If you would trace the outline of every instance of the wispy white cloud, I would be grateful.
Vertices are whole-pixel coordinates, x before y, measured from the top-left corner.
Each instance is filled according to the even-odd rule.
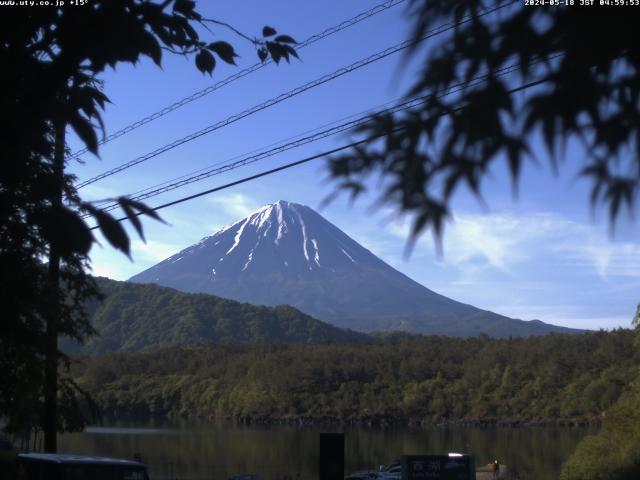
[[[409,262],[390,262],[399,269],[426,286],[448,297],[515,318],[528,320],[537,319],[556,324],[581,328],[604,328],[629,327],[636,303],[640,300],[640,242],[618,240],[592,225],[576,221],[555,213],[541,212],[525,215],[503,212],[490,214],[458,214],[447,227],[443,240],[443,256],[437,257],[432,239],[427,234],[418,241]],[[409,230],[408,223],[394,222],[385,229],[391,238],[406,240]]]
[[[568,237],[551,248],[555,251],[564,255],[564,263],[567,267],[580,268],[593,268],[603,280],[608,280],[618,277],[640,278],[640,243],[622,242],[617,242],[595,235],[591,232],[583,231],[580,236]]]
[[[104,262],[94,262],[92,265],[92,274],[96,276],[112,278],[113,279],[118,278],[121,274],[121,268],[116,267],[108,264]]]
[[[117,197],[123,194],[122,193],[112,188],[106,187],[103,185],[93,183],[88,185],[81,190],[83,200],[100,200],[104,199]]]
[[[444,254],[440,260],[445,264],[468,272],[483,269],[491,269],[508,273],[516,272],[524,263],[542,261],[557,268],[573,268],[588,269],[596,273],[603,279],[620,276],[640,279],[640,242],[617,241],[589,225],[574,221],[553,213],[539,213],[528,215],[516,215],[508,213],[482,215],[474,214],[458,214],[448,226],[443,239]],[[393,223],[387,231],[398,237],[407,238],[409,227],[406,223]],[[425,254],[433,251],[433,241],[426,236],[418,242],[416,249]]]
[[[489,214],[485,215],[465,214],[458,214],[447,227],[443,239],[444,252],[441,261],[448,265],[465,270],[494,269],[509,273],[519,264],[531,258],[531,245],[545,245],[544,239],[557,234],[559,228],[566,228],[566,221],[549,214],[540,214],[524,217],[507,214]],[[406,222],[390,224],[388,231],[399,237],[408,238],[409,226]],[[433,241],[428,235],[419,240],[416,246],[416,252],[428,253],[434,250]]]
[[[171,256],[180,250],[180,246],[175,244],[162,242],[148,239],[146,243],[138,240],[132,241],[132,254],[134,258],[138,259],[142,262],[150,261],[156,263],[161,261]]]
[[[457,215],[447,234],[449,238],[445,239],[445,252],[444,261],[460,267],[467,267],[471,265],[475,268],[493,268],[506,272],[510,272],[520,263],[526,261],[529,257],[530,250],[524,246],[539,242],[541,238],[549,234],[553,229],[553,221],[547,215],[525,218],[502,214],[480,216],[476,215]]]
[[[228,217],[232,222],[248,215],[260,207],[255,200],[244,194],[240,193],[232,193],[234,194],[220,195],[213,196],[208,199],[209,203],[220,209],[220,213]]]

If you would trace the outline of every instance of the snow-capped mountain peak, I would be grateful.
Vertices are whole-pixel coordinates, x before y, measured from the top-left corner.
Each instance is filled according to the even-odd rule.
[[[299,204],[281,200],[265,206],[135,276],[129,280],[140,283],[154,283],[188,292],[201,292],[259,305],[289,304],[317,318],[340,326],[363,330],[400,330],[467,335],[496,331],[499,336],[525,334],[531,331],[548,332],[552,327],[513,320],[457,302],[436,293],[412,280],[388,265],[310,208]]]
[[[376,257],[308,207],[295,203],[281,200],[275,203],[264,206],[213,234],[204,238],[198,243],[179,252],[150,269],[149,273],[162,270],[179,262],[181,268],[197,257],[198,268],[205,268],[213,275],[222,278],[227,275],[246,275],[276,271],[286,269],[301,275],[311,271],[322,269],[333,271],[347,266],[351,268],[359,262],[381,263]],[[154,280],[160,278],[151,276]]]

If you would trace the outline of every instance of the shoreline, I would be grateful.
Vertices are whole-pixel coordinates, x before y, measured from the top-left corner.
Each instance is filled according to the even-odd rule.
[[[377,417],[353,419],[343,419],[332,417],[314,417],[302,416],[274,418],[270,417],[224,417],[197,415],[184,416],[175,414],[159,415],[144,414],[140,415],[124,414],[120,412],[110,412],[103,415],[104,423],[108,424],[115,420],[119,421],[126,420],[136,422],[163,421],[180,421],[193,422],[204,421],[208,423],[226,422],[239,426],[250,426],[273,427],[281,426],[294,427],[338,426],[352,428],[408,428],[412,429],[451,428],[479,428],[483,429],[502,428],[590,428],[602,426],[602,419],[574,418],[544,419],[446,419],[418,419],[391,417]]]

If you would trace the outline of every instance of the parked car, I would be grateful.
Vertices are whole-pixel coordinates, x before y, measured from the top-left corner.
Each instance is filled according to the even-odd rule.
[[[146,468],[141,462],[101,457],[60,454],[34,453],[17,454],[17,479],[22,480],[149,480]]]
[[[386,466],[381,466],[381,467],[378,473],[378,478],[381,480],[398,480],[402,478],[402,464],[399,462],[394,462]]]

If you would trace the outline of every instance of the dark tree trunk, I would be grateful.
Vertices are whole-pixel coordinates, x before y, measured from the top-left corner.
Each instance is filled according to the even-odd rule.
[[[43,419],[44,441],[44,451],[50,453],[57,453],[57,395],[58,373],[58,326],[60,291],[60,256],[57,246],[53,241],[50,246],[49,265],[48,276],[54,300],[51,310],[47,319],[46,330],[45,380],[44,414]],[[53,170],[55,186],[55,191],[52,201],[52,209],[62,207],[63,195],[64,167],[65,137],[65,124],[61,122],[56,126]]]

